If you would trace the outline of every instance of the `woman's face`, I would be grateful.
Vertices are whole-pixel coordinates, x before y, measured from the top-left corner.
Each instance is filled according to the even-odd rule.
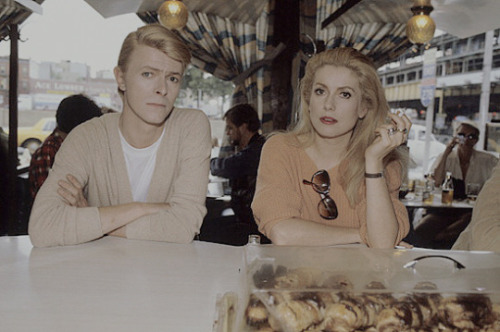
[[[479,137],[477,133],[477,130],[473,128],[470,126],[461,124],[457,129],[457,135],[458,137],[462,136],[460,144],[459,142],[459,147],[461,148],[472,149],[474,146],[478,141]]]
[[[366,109],[362,108],[362,97],[358,79],[350,69],[331,65],[326,65],[321,67],[317,70],[313,80],[309,109],[311,122],[315,132],[319,137],[329,139],[351,135],[358,119],[366,114]]]
[[[115,68],[115,75],[119,88],[124,91],[123,104],[123,114],[132,115],[144,123],[157,126],[163,123],[172,110],[175,101],[179,93],[183,71],[181,62],[174,60],[162,52],[154,48],[143,45],[138,45],[131,53],[127,67],[127,71],[123,72],[119,67]]]

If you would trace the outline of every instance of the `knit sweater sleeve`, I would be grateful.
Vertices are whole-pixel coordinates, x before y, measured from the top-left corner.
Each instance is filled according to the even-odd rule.
[[[399,199],[399,191],[401,184],[401,167],[398,162],[392,162],[387,165],[384,173],[387,185],[397,221],[398,225],[398,235],[395,244],[397,244],[409,233],[409,219],[407,210],[403,203]],[[360,235],[362,240],[365,244],[369,245],[367,230],[367,215],[369,212],[367,209],[366,196],[355,210],[357,210],[360,222]]]
[[[281,220],[287,219],[300,216],[301,198],[297,187],[297,183],[303,180],[297,178],[296,165],[297,162],[296,153],[291,145],[286,142],[287,136],[279,134],[270,138],[264,145],[262,152],[257,176],[256,191],[252,205],[252,209],[260,231],[267,236],[275,224]]]
[[[500,252],[500,197],[499,193],[500,189],[500,163],[497,163],[497,167],[493,170],[493,174],[487,182],[479,194],[473,211],[471,221],[465,230],[462,232],[452,248],[454,250],[484,250]]]
[[[28,227],[29,236],[33,245],[39,247],[79,244],[99,238],[103,236],[98,208],[94,207],[78,208],[66,204],[57,192],[59,180],[66,180],[66,174],[71,174],[77,178],[81,184],[86,185],[90,174],[89,159],[85,156],[89,156],[91,147],[86,138],[87,135],[95,135],[90,126],[75,128],[66,138],[57,153],[52,170],[39,191],[33,205]]]

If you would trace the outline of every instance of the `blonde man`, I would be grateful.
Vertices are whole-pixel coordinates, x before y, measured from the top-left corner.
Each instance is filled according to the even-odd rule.
[[[109,114],[86,123],[70,133],[58,153],[51,173],[42,187],[35,201],[29,223],[29,233],[32,243],[36,246],[72,245],[91,241],[107,235],[136,239],[186,243],[191,242],[200,229],[203,217],[206,213],[205,202],[208,179],[211,135],[208,119],[200,110],[178,108],[173,106],[179,92],[182,76],[190,60],[190,52],[186,45],[169,30],[157,24],[142,27],[128,35],[124,40],[114,72],[123,104],[122,112]]]

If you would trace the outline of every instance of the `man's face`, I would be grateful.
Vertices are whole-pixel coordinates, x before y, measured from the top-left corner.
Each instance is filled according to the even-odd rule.
[[[124,93],[124,102],[123,113],[135,119],[140,123],[156,126],[163,124],[163,123],[172,110],[175,100],[179,93],[183,71],[182,64],[156,49],[145,45],[139,45],[132,51],[126,72],[122,72],[120,68],[115,68],[115,74],[119,87]]]
[[[241,127],[242,126],[238,127],[232,122],[228,119],[226,117],[226,133],[229,138],[231,145],[236,146],[238,146],[240,142],[241,138]]]

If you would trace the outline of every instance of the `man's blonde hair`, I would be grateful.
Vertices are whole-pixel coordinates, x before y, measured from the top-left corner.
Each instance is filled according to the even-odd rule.
[[[118,59],[118,66],[122,72],[126,72],[130,57],[135,48],[139,45],[145,45],[156,49],[162,52],[171,58],[181,63],[183,72],[184,72],[191,60],[191,53],[188,47],[174,32],[159,24],[149,24],[139,28],[135,31],[129,33],[123,42]],[[121,95],[123,91],[118,90]]]

